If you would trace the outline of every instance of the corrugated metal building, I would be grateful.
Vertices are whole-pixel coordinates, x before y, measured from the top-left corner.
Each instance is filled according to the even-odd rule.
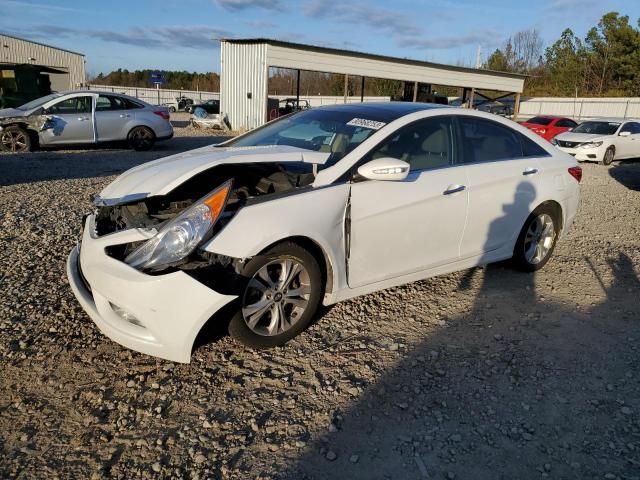
[[[55,68],[67,72],[58,74],[50,73],[51,86],[52,90],[58,91],[74,89],[85,85],[85,56],[82,54],[31,41],[0,33],[0,63],[33,64]]]
[[[514,74],[453,66],[386,56],[265,39],[223,39],[221,43],[221,111],[226,113],[233,128],[254,128],[266,122],[267,112],[269,67],[273,67],[341,74],[365,77],[398,80],[414,83],[416,92],[420,83],[460,87],[463,91],[463,98],[469,92],[472,105],[475,88],[516,94],[516,117],[519,104],[520,94],[523,90],[525,76]]]

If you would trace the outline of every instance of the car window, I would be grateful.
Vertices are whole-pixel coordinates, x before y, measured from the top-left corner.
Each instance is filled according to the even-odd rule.
[[[625,124],[624,124],[620,130],[621,132],[628,131],[632,134],[635,134],[640,133],[640,123],[633,122],[629,122]]]
[[[521,137],[527,139],[511,128],[489,120],[472,117],[459,117],[459,123],[461,152],[460,159],[461,163],[473,163],[520,158],[523,156],[523,150]]]
[[[49,107],[47,111],[54,114],[68,114],[91,113],[92,107],[92,96],[80,96],[65,99]]]
[[[135,109],[144,108],[144,105],[132,100],[128,98],[120,97],[120,98],[123,102],[127,110],[128,109]]]
[[[401,128],[372,150],[370,154],[370,159],[389,157],[409,162],[412,171],[440,168],[451,165],[453,161],[453,151],[452,122],[450,117],[434,117],[418,121]]]
[[[125,103],[122,98],[114,96],[100,94],[96,101],[96,111],[123,110],[127,108]]]
[[[539,117],[534,117],[526,121],[526,123],[530,124],[541,125],[545,126],[550,124],[553,119],[550,117],[543,117],[537,116]]]
[[[596,121],[585,121],[576,127],[573,131],[575,133],[583,133],[603,135],[614,135],[620,126],[620,122]]]
[[[556,122],[556,126],[560,127],[573,128],[578,124],[568,119],[561,119]]]

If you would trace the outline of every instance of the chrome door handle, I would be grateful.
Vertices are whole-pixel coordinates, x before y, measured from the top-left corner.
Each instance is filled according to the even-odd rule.
[[[522,172],[523,175],[532,175],[538,173],[538,169],[534,168],[529,168]]]
[[[119,117],[122,118],[128,118],[131,116],[128,114],[120,114]]]
[[[78,121],[85,121],[89,120],[89,117],[80,117],[79,116]]]
[[[467,186],[461,185],[450,185],[443,193],[444,195],[448,195],[460,192],[465,190]]]

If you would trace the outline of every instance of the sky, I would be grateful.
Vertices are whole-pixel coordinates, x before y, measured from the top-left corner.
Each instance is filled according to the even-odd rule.
[[[261,37],[442,63],[475,65],[478,46],[483,60],[517,31],[536,28],[547,47],[568,27],[581,37],[608,11],[629,15],[634,26],[640,16],[640,0],[540,0],[534,1],[474,0],[353,0],[100,0],[0,0],[0,32],[52,45],[85,54],[87,74],[107,73],[118,68],[134,69],[182,70],[203,72],[220,70],[219,39]]]

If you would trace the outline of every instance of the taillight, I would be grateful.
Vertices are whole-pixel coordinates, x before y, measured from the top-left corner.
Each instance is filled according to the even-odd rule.
[[[570,167],[568,170],[569,174],[579,182],[581,181],[582,175],[582,168],[578,166],[573,166],[575,167]]]
[[[161,117],[165,120],[169,120],[170,119],[170,115],[168,112],[164,111],[154,111],[153,113]]]
[[[546,133],[546,129],[541,129],[539,130],[540,134],[544,134]]]

